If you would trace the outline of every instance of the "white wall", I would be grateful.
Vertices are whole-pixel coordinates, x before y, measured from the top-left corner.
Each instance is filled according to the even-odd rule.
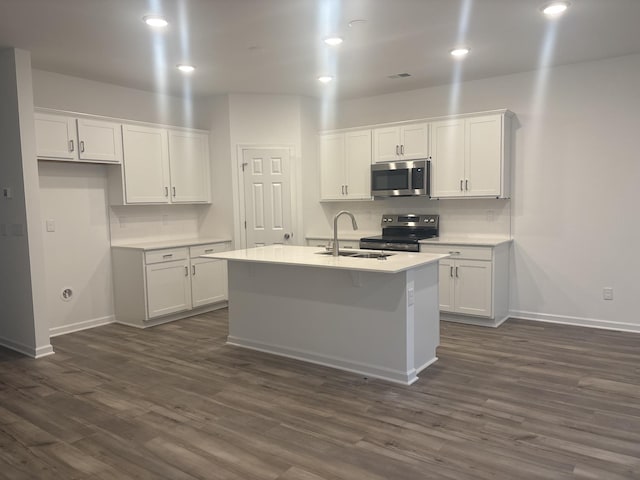
[[[113,298],[110,253],[109,224],[107,220],[107,190],[105,170],[108,166],[93,164],[74,164],[63,162],[39,161],[40,200],[43,222],[53,221],[55,232],[44,231],[44,244],[46,292],[46,307],[51,335],[56,335],[113,321]],[[62,296],[62,291],[69,287],[74,293],[72,297],[65,301]]]
[[[347,101],[338,105],[334,123],[326,123],[323,128],[338,128],[508,107],[515,112],[521,124],[516,137],[513,192],[510,204],[515,242],[512,254],[511,309],[514,316],[640,331],[638,277],[640,260],[635,251],[640,239],[637,206],[640,181],[640,163],[637,158],[640,69],[640,55],[633,55],[459,84],[458,108],[450,106],[450,95],[454,87],[446,86]],[[486,218],[486,209],[498,210],[499,201],[469,201],[465,217]],[[320,206],[307,203],[305,214],[321,223],[342,205]],[[440,211],[458,209],[461,201],[440,201]],[[614,301],[603,301],[601,291],[604,286],[614,287]],[[382,213],[386,206],[375,203],[371,208],[373,218]],[[490,227],[479,220],[468,226],[470,230]],[[443,217],[443,229],[448,228],[448,221]]]
[[[0,141],[0,187],[11,192],[9,196],[0,198],[0,250],[2,254],[2,286],[0,290],[0,309],[2,313],[0,324],[0,344],[36,358],[53,352],[50,343],[45,307],[44,258],[40,218],[37,164],[35,158],[35,143],[31,65],[29,52],[13,49],[0,49]]]

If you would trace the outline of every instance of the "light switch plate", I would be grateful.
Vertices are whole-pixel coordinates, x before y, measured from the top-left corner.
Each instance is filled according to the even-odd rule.
[[[55,220],[51,219],[47,219],[49,220],[46,220],[46,231],[49,232],[55,232]]]

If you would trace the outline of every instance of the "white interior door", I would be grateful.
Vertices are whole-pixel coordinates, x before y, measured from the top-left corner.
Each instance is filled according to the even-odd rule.
[[[275,244],[293,243],[293,237],[291,210],[290,165],[290,157],[288,149],[274,149],[263,148],[259,149],[244,149],[242,157],[242,170],[244,189],[246,248]]]

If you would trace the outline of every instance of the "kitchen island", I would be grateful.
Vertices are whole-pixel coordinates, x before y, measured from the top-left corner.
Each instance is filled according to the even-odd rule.
[[[229,290],[229,332],[227,343],[324,365],[407,385],[416,381],[419,372],[437,360],[436,349],[439,343],[438,261],[448,255],[417,253],[396,253],[384,259],[323,255],[318,247],[274,245],[212,254],[205,257],[228,260]]]

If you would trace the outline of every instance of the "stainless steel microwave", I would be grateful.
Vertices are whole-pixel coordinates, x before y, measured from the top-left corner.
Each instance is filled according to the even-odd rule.
[[[371,166],[371,193],[373,197],[409,196],[430,196],[430,162],[427,158],[418,160],[376,163]]]

